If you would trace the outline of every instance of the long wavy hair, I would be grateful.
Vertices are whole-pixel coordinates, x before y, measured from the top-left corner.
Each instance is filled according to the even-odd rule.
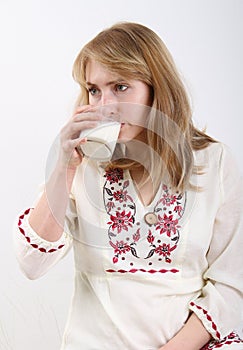
[[[183,191],[190,185],[190,176],[195,169],[193,155],[193,151],[205,148],[211,143],[216,141],[204,132],[196,128],[193,124],[191,107],[185,87],[171,55],[161,38],[152,30],[142,24],[127,22],[122,22],[102,31],[93,39],[85,45],[78,55],[73,66],[73,78],[80,86],[81,91],[77,101],[78,105],[87,104],[89,100],[86,84],[86,65],[91,58],[103,65],[109,70],[120,75],[126,79],[135,79],[146,83],[151,89],[153,99],[149,124],[146,129],[148,146],[152,149],[150,160],[152,177],[155,184],[159,184],[164,177],[168,179],[171,186],[175,189]],[[108,166],[132,168],[136,162],[122,159],[112,162]],[[158,163],[158,156],[161,161]]]

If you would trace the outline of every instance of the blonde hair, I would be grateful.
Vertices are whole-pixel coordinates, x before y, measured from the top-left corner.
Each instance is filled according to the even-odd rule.
[[[92,59],[104,65],[107,69],[120,75],[125,78],[139,80],[147,84],[151,89],[153,100],[151,113],[147,130],[147,142],[154,152],[151,153],[151,170],[155,183],[159,184],[167,172],[171,186],[178,190],[183,191],[189,186],[189,180],[194,168],[193,155],[193,150],[199,150],[207,147],[210,143],[215,142],[210,136],[194,127],[192,120],[192,115],[190,103],[184,85],[169,51],[158,35],[150,29],[138,23],[122,22],[100,32],[95,38],[85,45],[75,60],[73,68],[73,78],[79,83],[81,91],[76,104],[88,104],[88,94],[85,75],[87,62]],[[125,162],[121,160],[113,162],[112,166],[124,166]],[[156,152],[162,161],[156,165],[156,158],[152,154]],[[135,162],[129,162],[125,166],[131,168]]]

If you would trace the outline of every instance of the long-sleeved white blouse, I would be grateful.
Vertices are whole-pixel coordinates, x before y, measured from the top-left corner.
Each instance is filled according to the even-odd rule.
[[[15,249],[21,268],[29,278],[37,278],[45,273],[55,264],[73,247],[75,263],[75,287],[61,350],[120,350],[146,350],[157,349],[164,344],[180,330],[192,311],[197,315],[214,339],[205,349],[223,348],[243,349],[243,343],[233,331],[240,321],[242,306],[243,272],[242,188],[241,175],[228,148],[220,143],[215,143],[204,149],[194,153],[195,165],[204,167],[204,174],[193,175],[190,182],[202,189],[198,191],[189,190],[182,194],[173,192],[166,184],[162,184],[151,204],[145,207],[139,199],[129,172],[115,169],[106,172],[94,161],[84,160],[78,169],[74,180],[65,222],[65,231],[58,242],[45,241],[35,233],[28,223],[29,209],[20,216],[15,236]]]

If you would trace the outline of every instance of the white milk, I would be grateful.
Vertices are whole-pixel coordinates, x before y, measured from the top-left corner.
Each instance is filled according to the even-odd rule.
[[[78,150],[87,157],[100,161],[109,161],[111,158],[114,151],[120,130],[121,124],[117,122],[110,122],[104,121],[106,122],[100,122],[98,126],[95,128],[83,130],[80,135],[80,137],[88,138],[87,141],[84,145],[80,145]]]

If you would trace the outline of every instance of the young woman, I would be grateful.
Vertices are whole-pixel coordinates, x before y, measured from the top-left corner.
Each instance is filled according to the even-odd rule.
[[[81,50],[74,63],[73,74],[81,89],[74,114],[61,131],[59,156],[55,167],[35,208],[26,210],[20,217],[15,239],[16,253],[22,270],[31,279],[37,278],[45,273],[73,247],[76,273],[74,294],[62,345],[63,350],[125,349],[132,350],[217,349],[243,349],[243,341],[233,332],[240,322],[242,303],[242,232],[241,219],[242,187],[240,174],[227,147],[194,127],[190,107],[185,89],[169,52],[159,37],[147,27],[134,23],[119,23],[100,33]],[[102,108],[108,108],[110,116],[118,116],[121,127],[114,155],[110,162],[99,162],[85,157],[77,150],[88,141],[80,136],[81,131],[95,127],[102,117]]]

